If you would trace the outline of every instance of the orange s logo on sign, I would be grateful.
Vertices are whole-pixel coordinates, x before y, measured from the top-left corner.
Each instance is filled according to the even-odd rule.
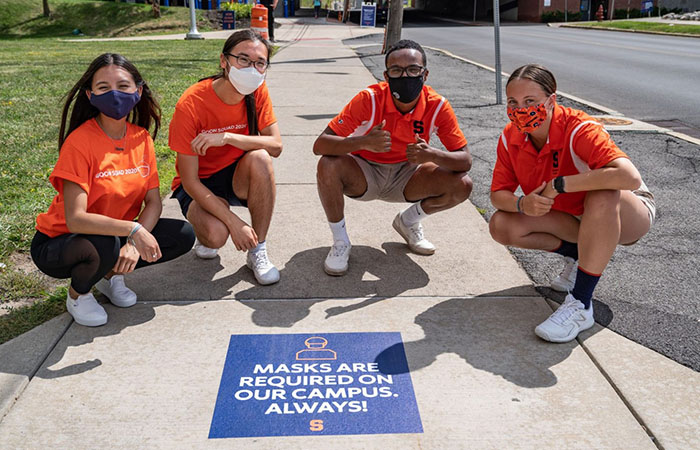
[[[323,420],[311,420],[310,423],[310,428],[308,428],[312,431],[322,431],[324,427],[323,424]]]

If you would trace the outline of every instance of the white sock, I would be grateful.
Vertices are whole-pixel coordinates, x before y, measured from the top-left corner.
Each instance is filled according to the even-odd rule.
[[[263,242],[259,242],[257,246],[249,251],[251,253],[255,254],[263,250],[266,250],[266,241],[261,241]]]
[[[343,218],[338,222],[334,223],[332,222],[328,222],[332,232],[334,241],[342,241],[349,244],[350,242],[349,237],[347,233],[345,223],[345,219]]]
[[[411,206],[401,213],[401,220],[405,226],[410,226],[414,224],[419,222],[426,217],[427,217],[427,213],[424,212],[421,206],[420,202],[418,202],[411,205]]]

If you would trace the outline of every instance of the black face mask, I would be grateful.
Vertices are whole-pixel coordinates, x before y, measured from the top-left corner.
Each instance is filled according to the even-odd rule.
[[[424,84],[424,76],[419,76],[417,77],[410,77],[388,78],[389,87],[394,98],[402,103],[410,103],[417,98],[420,94]]]

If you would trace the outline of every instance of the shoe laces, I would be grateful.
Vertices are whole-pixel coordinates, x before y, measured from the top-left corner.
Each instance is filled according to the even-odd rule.
[[[560,275],[560,277],[561,277],[567,280],[572,281],[575,274],[576,261],[570,258],[566,258],[566,263]]]
[[[349,246],[350,245],[340,240],[335,242],[334,243],[331,249],[331,256],[337,258],[343,256]]]
[[[418,222],[408,227],[411,232],[414,238],[417,242],[420,241],[424,239],[423,228],[420,222]]]
[[[550,320],[554,322],[559,325],[564,325],[576,312],[580,310],[580,302],[572,297],[567,297],[564,303],[550,316]]]
[[[258,270],[266,269],[272,266],[271,262],[269,260],[267,255],[266,250],[258,250],[260,251],[251,254],[255,268]]]

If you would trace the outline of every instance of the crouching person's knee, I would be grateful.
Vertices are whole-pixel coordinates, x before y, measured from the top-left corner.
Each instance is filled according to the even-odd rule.
[[[496,211],[492,216],[489,222],[489,230],[492,238],[497,242],[503,245],[509,245],[511,241],[510,236],[508,224],[507,213],[500,211]]]

